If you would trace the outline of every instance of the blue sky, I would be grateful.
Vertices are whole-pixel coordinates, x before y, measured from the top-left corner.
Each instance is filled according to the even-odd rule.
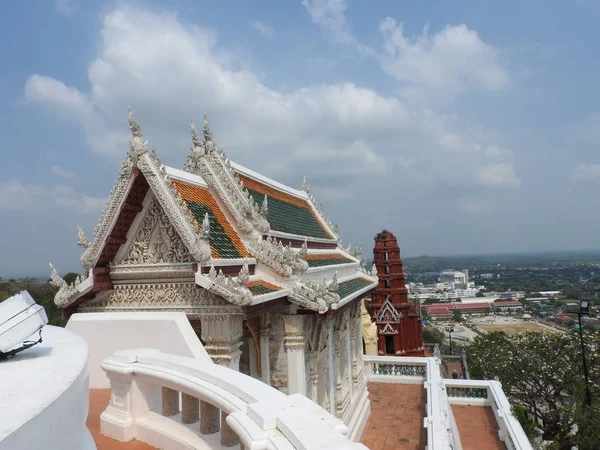
[[[365,1],[353,0],[85,2],[80,0],[7,2],[0,17],[0,150],[2,157],[0,172],[0,277],[46,273],[49,260],[63,273],[79,269],[76,224],[91,235],[128,146],[127,105],[131,106],[150,143],[166,164],[180,168],[189,149],[189,118],[209,114],[215,137],[232,160],[292,186],[299,186],[304,174],[332,221],[340,223],[343,239],[370,249],[373,235],[384,226],[397,234],[404,256],[600,248],[596,231],[600,212],[600,109],[599,105],[600,41],[597,37],[600,3],[591,0],[519,1]]]

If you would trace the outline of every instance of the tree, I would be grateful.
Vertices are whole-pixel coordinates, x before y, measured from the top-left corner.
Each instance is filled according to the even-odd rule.
[[[433,327],[425,327],[423,330],[423,343],[433,344],[437,343],[440,344],[443,342],[445,337],[443,332]]]
[[[74,282],[80,275],[77,273],[69,272],[71,273],[67,273],[63,278],[67,283],[68,284],[73,284]]]
[[[452,312],[453,320],[455,322],[462,322],[464,319],[461,311],[456,309],[455,308]]]
[[[579,336],[575,330],[564,333],[529,332],[510,337],[502,332],[496,332],[477,337],[467,349],[470,373],[473,378],[491,379],[498,377],[513,406],[525,408],[530,419],[537,421],[545,440],[552,440],[554,448],[558,450],[569,450],[574,446],[578,446],[579,450],[591,450],[600,448],[600,437],[597,430],[598,404],[587,407],[583,403],[585,389]],[[590,386],[593,398],[600,393],[600,333],[584,332],[584,339],[589,370]]]

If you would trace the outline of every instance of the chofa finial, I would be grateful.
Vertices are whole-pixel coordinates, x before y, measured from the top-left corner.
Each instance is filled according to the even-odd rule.
[[[204,238],[208,239],[210,235],[210,222],[208,213],[205,213],[204,219],[203,219],[202,223],[201,236]]]
[[[202,146],[202,142],[199,135],[198,134],[196,126],[192,118],[190,126],[192,139],[192,140],[194,147],[200,147]]]
[[[88,248],[91,244],[89,240],[85,235],[84,232],[81,227],[77,223],[78,235],[78,241],[77,245],[83,248]]]
[[[301,185],[300,190],[305,191],[308,189],[307,181],[306,176],[303,176],[302,184]]]
[[[128,117],[129,127],[133,136],[136,137],[142,137],[142,131],[140,127],[135,120],[135,118],[133,112],[129,106],[128,113]]]
[[[204,127],[203,132],[205,141],[213,141],[213,138],[211,130],[210,131],[210,126],[207,114],[205,114],[204,117]]]
[[[268,197],[266,193],[264,196],[264,199],[260,207],[259,212],[263,217],[267,217],[268,213]]]

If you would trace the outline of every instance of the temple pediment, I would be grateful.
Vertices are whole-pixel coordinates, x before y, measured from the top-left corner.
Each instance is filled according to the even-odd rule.
[[[191,282],[237,306],[249,306],[283,298],[303,308],[323,313],[334,310],[359,297],[376,286],[376,274],[367,272],[360,260],[360,252],[341,245],[338,229],[327,218],[305,182],[299,191],[229,161],[215,140],[205,118],[202,140],[192,123],[192,148],[183,171],[162,164],[155,150],[149,152],[140,128],[130,111],[129,121],[132,137],[126,156],[91,241],[78,229],[78,243],[85,249],[80,259],[87,275],[78,282],[86,290],[61,283],[57,273],[55,283],[61,290],[57,296],[62,308],[75,308],[82,302],[89,303],[100,294],[131,283],[139,284],[176,279]],[[160,304],[164,300],[157,296],[154,303]],[[120,287],[118,292],[129,292]]]

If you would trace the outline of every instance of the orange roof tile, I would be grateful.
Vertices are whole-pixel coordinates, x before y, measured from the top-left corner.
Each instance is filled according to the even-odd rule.
[[[227,219],[214,198],[207,189],[178,180],[173,179],[172,182],[184,200],[206,206],[209,210],[209,217],[211,214],[223,230],[231,244],[241,257],[250,257],[250,255],[237,234]],[[214,236],[212,225],[210,239],[212,258],[232,257],[223,255],[227,254],[225,248],[229,243],[223,241],[224,236]],[[198,224],[198,232],[203,218],[198,216],[197,212],[190,210],[189,205],[185,204],[192,215]]]

